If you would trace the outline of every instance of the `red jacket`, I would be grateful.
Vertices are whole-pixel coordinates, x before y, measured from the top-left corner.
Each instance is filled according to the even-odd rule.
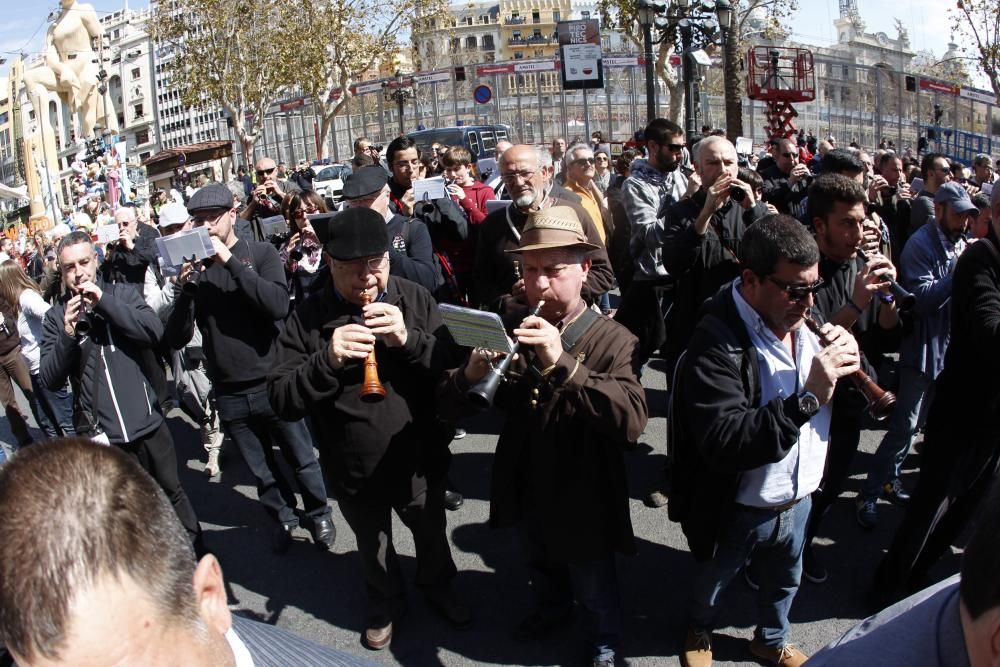
[[[469,273],[473,270],[474,266],[478,233],[478,226],[482,224],[487,214],[485,201],[496,199],[492,188],[481,182],[476,181],[471,185],[462,187],[466,197],[457,202],[465,213],[470,223],[468,238],[462,241],[441,240],[437,249],[445,252],[448,256],[456,273],[463,274]]]

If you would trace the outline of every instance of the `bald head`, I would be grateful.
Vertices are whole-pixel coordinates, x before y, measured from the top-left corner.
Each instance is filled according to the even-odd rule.
[[[510,197],[519,208],[526,210],[541,203],[544,197],[552,169],[551,156],[543,149],[527,145],[513,145],[504,152],[499,161],[499,170]]]
[[[514,145],[511,142],[506,140],[501,140],[496,143],[494,150],[495,154],[495,158],[499,161],[502,155],[509,149]]]
[[[709,136],[698,143],[696,147],[695,160],[695,166],[702,180],[702,187],[706,189],[711,187],[721,177],[725,174],[729,174],[734,180],[738,174],[738,159],[735,146],[724,137],[716,136]]]

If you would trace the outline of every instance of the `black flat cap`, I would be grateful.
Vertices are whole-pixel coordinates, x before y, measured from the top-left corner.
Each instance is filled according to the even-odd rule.
[[[355,171],[345,183],[342,192],[344,200],[363,198],[378,193],[388,183],[388,175],[381,166],[368,166]]]
[[[196,191],[189,200],[187,208],[190,213],[201,209],[232,209],[234,206],[234,199],[233,194],[228,187],[220,183],[211,183]]]
[[[310,217],[309,219],[326,253],[334,259],[346,261],[383,254],[389,249],[389,241],[386,224],[382,215],[368,208],[349,208],[335,215],[325,214]]]

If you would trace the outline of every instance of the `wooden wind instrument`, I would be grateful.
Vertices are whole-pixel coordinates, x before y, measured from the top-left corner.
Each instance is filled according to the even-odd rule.
[[[372,403],[379,402],[385,398],[386,391],[379,379],[377,361],[374,349],[366,356],[364,363],[364,376],[360,394],[362,401]],[[371,298],[366,289],[361,296],[362,304],[367,305],[371,302]]]
[[[879,421],[887,419],[891,413],[896,403],[896,397],[892,392],[885,390],[878,386],[872,378],[863,370],[859,369],[853,373],[849,377],[865,397],[868,402],[867,411],[872,418]],[[820,331],[820,325],[813,319],[807,315],[804,319],[806,326],[817,336],[824,347],[830,344],[828,340]]]

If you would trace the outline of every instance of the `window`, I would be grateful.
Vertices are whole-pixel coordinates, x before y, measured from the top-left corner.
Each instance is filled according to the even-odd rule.
[[[589,10],[583,10],[585,11],[581,11],[581,19],[586,20],[590,19],[591,18],[591,14]]]
[[[455,38],[451,38],[450,43],[450,50],[452,54],[460,52],[460,39],[456,37]]]
[[[845,64],[845,65],[842,66],[842,75],[845,80],[848,79],[849,75],[849,66]]]
[[[514,54],[514,59],[517,60],[522,60],[524,56],[523,57],[523,52],[517,50]]]
[[[522,34],[519,30],[515,30],[512,34],[512,39],[515,41],[520,41],[523,39]]]
[[[535,9],[537,10],[532,10],[532,23],[539,23],[540,21],[540,14],[539,10]]]
[[[476,50],[478,45],[477,44],[477,40],[476,36],[470,36],[466,38],[466,49],[471,51],[472,50]]]
[[[493,35],[484,35],[483,38],[482,47],[484,51],[494,51],[495,49],[494,39]]]
[[[133,108],[134,112],[134,118],[138,119],[143,117],[144,113],[143,104],[135,104]]]
[[[137,131],[136,136],[136,143],[139,145],[144,144],[149,142],[149,133],[148,129]]]
[[[490,22],[490,16],[488,15],[481,15],[480,18],[480,23],[483,24],[489,24]]]
[[[553,20],[553,22],[557,23],[561,21],[561,14],[560,10],[553,10],[552,14]]]
[[[537,28],[533,30],[532,38],[536,40],[538,40],[542,39],[542,35],[541,30]]]
[[[474,20],[472,16],[465,16],[463,20],[464,25],[471,26],[473,25]]]
[[[534,49],[534,54],[532,54],[536,57],[543,57],[544,53],[543,49]]]

